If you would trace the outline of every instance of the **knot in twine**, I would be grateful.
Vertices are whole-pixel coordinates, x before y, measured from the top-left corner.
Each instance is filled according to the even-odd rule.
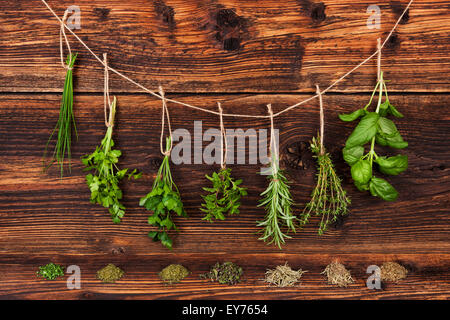
[[[67,18],[68,14],[68,11],[66,10],[63,17],[61,21],[60,34],[60,58],[62,66],[67,70],[71,70],[74,69],[64,62],[63,43],[63,38],[64,38],[66,46],[67,46],[69,52],[69,56],[72,57],[72,53],[71,49],[65,30],[65,22]]]
[[[162,115],[161,128],[160,145],[160,149],[161,153],[165,156],[169,156],[171,154],[173,142],[172,137],[172,133],[169,114],[164,92],[162,86],[159,86],[159,92],[161,97],[162,103]],[[167,122],[168,126],[170,141],[170,146],[166,150],[164,149],[163,140],[164,136],[165,118],[167,118]]]

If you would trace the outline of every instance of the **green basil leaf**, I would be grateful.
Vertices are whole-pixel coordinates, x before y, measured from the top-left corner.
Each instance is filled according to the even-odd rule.
[[[389,119],[384,117],[380,117],[378,121],[378,132],[385,136],[391,136],[398,132],[397,128],[393,121]]]
[[[339,114],[339,117],[342,121],[349,122],[353,121],[360,117],[364,115],[366,111],[363,109],[359,109],[349,114]]]
[[[365,144],[371,140],[375,135],[377,131],[377,124],[379,119],[379,115],[374,112],[370,112],[361,119],[361,120],[347,140],[346,145],[347,148],[351,148],[357,146],[361,146]]]
[[[360,146],[356,146],[352,148],[348,148],[344,147],[342,151],[344,160],[351,166],[355,163],[363,156],[364,152],[364,147]]]
[[[381,198],[386,201],[395,201],[398,197],[398,193],[392,185],[390,184],[385,180],[381,178],[373,177],[370,182],[369,187],[370,191],[373,196],[376,196]]]
[[[359,183],[356,181],[354,181],[355,186],[356,186],[359,191],[368,191],[369,189],[369,185],[368,183],[364,184]]]
[[[372,176],[372,168],[369,160],[358,160],[351,168],[351,174],[354,181],[359,183],[360,184],[365,184],[369,182]]]
[[[398,132],[393,135],[394,136],[386,137],[385,137],[387,145],[393,148],[400,149],[406,148],[408,145],[408,143],[404,141],[402,137],[399,132]]]
[[[399,112],[393,105],[389,103],[389,105],[388,109],[389,113],[398,118],[402,118],[404,117],[402,113]]]
[[[408,157],[405,155],[398,155],[396,156],[387,158],[385,157],[379,157],[374,161],[378,163],[380,171],[385,174],[392,175],[397,175],[402,172],[406,170],[408,166]]]

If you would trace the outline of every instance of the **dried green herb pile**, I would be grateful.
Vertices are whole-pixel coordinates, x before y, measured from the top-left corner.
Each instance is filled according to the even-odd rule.
[[[48,280],[55,280],[56,278],[64,276],[64,271],[61,265],[50,263],[44,266],[40,266],[39,269],[36,274],[39,276]]]
[[[171,284],[177,283],[189,275],[190,272],[183,266],[179,264],[171,264],[163,269],[159,274],[160,279],[166,283]]]
[[[243,274],[243,271],[241,267],[231,262],[226,262],[222,264],[218,262],[212,267],[208,273],[199,276],[204,279],[209,279],[212,281],[216,281],[222,284],[234,285],[241,282],[241,278]]]
[[[408,272],[406,268],[399,264],[395,262],[385,262],[381,267],[381,279],[382,281],[393,282],[397,282],[402,279],[406,278]]]
[[[217,174],[215,171],[211,177],[206,175],[207,179],[212,182],[212,187],[204,187],[203,190],[208,192],[207,196],[202,196],[204,202],[200,210],[206,213],[205,217],[201,220],[212,222],[214,218],[220,220],[225,220],[225,214],[232,215],[239,214],[240,201],[242,196],[247,196],[246,188],[240,187],[242,180],[234,180],[231,174],[231,169],[227,168],[223,168]]]
[[[350,284],[354,282],[354,280],[351,275],[349,271],[346,269],[344,265],[336,261],[331,263],[326,267],[322,273],[323,275],[324,273],[327,278],[328,284],[332,284],[336,285],[340,287],[346,287]]]
[[[97,271],[97,279],[101,280],[104,283],[114,283],[118,280],[121,279],[124,274],[124,272],[119,268],[113,264],[108,264],[108,265],[101,269]]]
[[[320,135],[317,139],[313,138],[310,147],[317,161],[318,172],[317,175],[317,184],[312,193],[312,199],[306,206],[300,218],[301,225],[307,224],[311,214],[322,217],[319,227],[318,233],[321,235],[326,231],[330,223],[335,222],[339,216],[345,216],[348,212],[348,206],[350,203],[350,199],[346,196],[346,191],[342,188],[340,179],[335,172],[333,164],[329,154],[328,154],[323,147],[323,152],[321,154]]]
[[[266,272],[264,281],[270,284],[270,285],[274,285],[278,287],[291,287],[300,281],[300,279],[305,272],[301,269],[297,270],[293,270],[286,262],[285,265],[280,265],[273,269],[268,269]]]

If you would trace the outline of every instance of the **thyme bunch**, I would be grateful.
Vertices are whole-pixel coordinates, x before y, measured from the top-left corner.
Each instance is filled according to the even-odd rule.
[[[231,169],[227,168],[222,168],[218,173],[214,172],[212,176],[205,175],[207,179],[212,182],[212,187],[208,188],[204,187],[203,190],[208,192],[207,196],[202,196],[204,202],[200,210],[206,213],[205,217],[201,220],[212,222],[214,218],[220,220],[225,220],[225,214],[232,215],[239,214],[240,201],[241,197],[247,195],[246,189],[240,186],[243,180],[234,180],[231,174]]]
[[[278,160],[272,157],[270,169],[270,174],[268,175],[269,185],[265,191],[261,194],[262,198],[258,206],[264,206],[266,211],[266,215],[263,221],[258,221],[257,226],[263,228],[258,232],[262,232],[264,234],[259,239],[269,244],[273,243],[281,249],[281,245],[285,243],[285,238],[292,238],[286,234],[290,231],[296,232],[294,222],[297,218],[292,213],[292,207],[293,202],[286,176],[280,169]],[[287,233],[283,232],[283,228],[287,228]]]
[[[47,171],[55,162],[59,165],[61,178],[63,176],[64,170],[64,161],[67,153],[69,165],[69,172],[71,168],[71,153],[72,131],[72,125],[78,140],[78,138],[73,110],[73,69],[77,56],[76,52],[75,54],[69,54],[66,61],[67,67],[67,71],[63,91],[58,121],[47,142],[44,152],[43,161],[44,171]],[[53,137],[57,131],[57,139],[51,161],[47,165],[46,162],[47,152],[50,143]]]
[[[122,151],[113,149],[114,143],[112,138],[113,130],[113,125],[108,127],[105,137],[102,140],[100,146],[97,146],[95,151],[91,154],[82,157],[82,163],[86,166],[85,171],[94,170],[94,174],[89,174],[85,177],[91,193],[90,201],[101,205],[109,210],[113,222],[119,224],[125,213],[125,207],[120,201],[123,196],[122,192],[119,186],[119,182],[126,176],[129,169],[119,170],[117,163]],[[111,120],[113,124],[116,110],[116,98],[115,96],[111,106]],[[128,173],[128,179],[132,178],[137,179],[141,177],[142,173],[137,173],[136,168],[130,173]]]
[[[178,188],[173,181],[169,163],[170,158],[169,154],[165,155],[153,184],[151,192],[142,198],[141,199],[139,205],[144,207],[148,210],[153,211],[152,215],[148,217],[148,223],[153,226],[157,227],[157,231],[152,231],[147,235],[156,242],[159,241],[166,247],[171,249],[173,245],[173,240],[168,236],[168,231],[173,230],[177,231],[178,230],[171,217],[174,212],[179,216],[187,217],[187,214],[183,206]],[[166,138],[166,150],[170,149],[172,143],[170,138]]]
[[[348,205],[351,203],[344,190],[341,185],[341,180],[336,173],[330,155],[324,151],[321,155],[320,134],[317,139],[313,137],[310,147],[317,161],[317,166],[318,170],[317,177],[317,183],[312,193],[312,199],[305,207],[301,215],[300,220],[301,225],[305,225],[308,221],[311,215],[322,216],[318,232],[320,236],[325,232],[330,223],[335,222],[339,216],[347,215],[348,211]]]

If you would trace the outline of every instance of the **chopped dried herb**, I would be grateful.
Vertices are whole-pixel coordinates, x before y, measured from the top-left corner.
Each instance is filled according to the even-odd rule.
[[[350,272],[346,269],[344,265],[336,261],[329,264],[322,273],[326,275],[328,283],[336,285],[340,287],[346,287],[350,284],[354,282],[353,278],[351,276]]]
[[[406,278],[408,271],[406,268],[399,264],[394,262],[385,262],[381,267],[381,279],[382,281],[393,282],[397,282],[402,279]]]
[[[160,279],[168,284],[172,284],[180,282],[183,279],[189,275],[189,271],[183,266],[179,264],[171,264],[163,269],[159,274]]]
[[[296,271],[292,269],[286,262],[285,265],[280,265],[273,269],[267,269],[265,276],[265,282],[278,287],[291,287],[298,283],[303,274],[307,271],[300,269]]]
[[[64,271],[62,267],[62,266],[53,263],[49,263],[48,265],[42,266],[39,267],[39,271],[36,272],[37,276],[39,276],[48,280],[55,280],[56,278],[64,276]]]
[[[98,271],[97,272],[97,279],[101,280],[104,283],[114,283],[121,278],[124,274],[124,272],[119,268],[113,264],[108,264],[108,265]]]
[[[201,278],[219,282],[221,284],[235,285],[241,281],[241,276],[243,275],[243,271],[241,267],[231,262],[226,262],[221,265],[218,261],[210,270],[209,272],[200,276]]]

